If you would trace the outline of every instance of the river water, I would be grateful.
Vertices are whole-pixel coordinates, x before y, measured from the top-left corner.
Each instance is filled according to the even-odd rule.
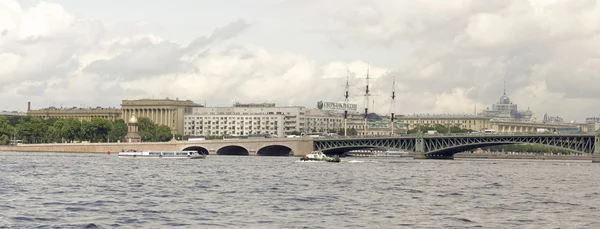
[[[465,160],[443,161],[394,158],[345,158],[349,163],[300,162],[296,157],[275,157],[209,156],[204,160],[174,159],[127,159],[98,154],[26,153],[0,153],[0,228],[177,228],[461,228],[481,227],[488,228],[600,228],[600,165],[584,161],[484,160]]]

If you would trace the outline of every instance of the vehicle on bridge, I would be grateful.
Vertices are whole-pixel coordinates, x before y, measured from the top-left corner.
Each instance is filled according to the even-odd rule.
[[[556,133],[582,133],[582,131],[580,127],[557,127],[556,129]]]
[[[178,158],[201,159],[205,159],[206,155],[197,151],[143,151],[130,150],[124,151],[119,152],[119,157],[128,158],[138,158],[136,157],[145,158]]]

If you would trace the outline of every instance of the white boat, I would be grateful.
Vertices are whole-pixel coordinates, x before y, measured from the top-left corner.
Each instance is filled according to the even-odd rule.
[[[201,159],[205,159],[207,155],[197,152],[199,151],[128,151],[126,152],[119,152],[119,157],[130,158],[138,158],[136,157],[145,158],[178,158]]]
[[[374,156],[377,157],[409,157],[409,153],[404,151],[397,151],[387,150],[389,151],[379,152],[375,153]]]
[[[316,161],[335,162],[339,162],[341,161],[338,156],[332,157],[334,158],[326,156],[326,154],[321,151],[313,151],[300,159],[302,160],[300,161]]]

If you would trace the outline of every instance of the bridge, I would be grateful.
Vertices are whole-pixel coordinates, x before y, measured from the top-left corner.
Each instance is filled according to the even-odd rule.
[[[519,133],[503,133],[499,134],[457,134],[427,135],[421,134],[401,136],[376,136],[341,138],[321,138],[313,140],[313,149],[320,150],[328,154],[341,154],[347,151],[374,148],[384,148],[407,151],[412,153],[414,159],[453,159],[455,154],[483,147],[512,144],[522,144],[524,143],[546,145],[587,154],[592,154],[593,162],[600,162],[600,137],[590,134],[567,134]]]
[[[212,155],[238,155],[261,156],[303,156],[313,150],[321,150],[328,154],[342,154],[348,151],[354,150],[376,148],[386,148],[411,152],[415,159],[454,159],[454,154],[488,146],[529,143],[551,146],[592,155],[592,161],[600,163],[600,137],[593,134],[569,134],[521,133],[502,133],[498,134],[458,134],[426,135],[422,134],[391,136],[363,136],[327,138],[277,138],[222,140],[187,141],[154,142],[132,143],[82,143],[28,144],[13,146],[0,146],[0,151],[27,152],[93,152],[97,153],[118,152],[124,149],[151,150],[195,150]]]

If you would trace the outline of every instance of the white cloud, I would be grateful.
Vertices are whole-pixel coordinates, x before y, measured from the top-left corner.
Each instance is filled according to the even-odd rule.
[[[57,105],[117,106],[122,99],[176,97],[225,106],[235,99],[242,102],[275,102],[282,105],[302,105],[312,107],[319,100],[343,101],[345,79],[349,69],[352,100],[362,106],[366,71],[369,67],[375,112],[389,112],[392,77],[396,77],[397,113],[472,113],[475,103],[480,110],[496,102],[502,91],[502,81],[506,77],[509,97],[523,109],[529,107],[538,114],[545,112],[571,119],[580,119],[597,113],[600,71],[597,67],[600,62],[600,1],[491,0],[487,1],[464,0],[448,1],[427,0],[413,1],[324,1],[280,2],[268,10],[282,12],[275,17],[237,19],[234,15],[211,33],[184,44],[165,39],[156,33],[156,26],[143,21],[127,22],[114,22],[77,17],[59,4],[42,2],[25,9],[15,0],[0,0],[0,87],[4,105],[19,110],[26,101],[32,101],[35,108]],[[292,52],[272,47],[267,43],[259,46],[245,40],[245,34],[269,32],[271,39],[276,40],[295,30],[300,31],[296,40],[284,41],[291,49],[313,45],[298,43],[318,41],[303,39],[317,34],[326,35],[322,42],[335,47],[320,53],[296,51]],[[369,64],[369,58],[324,60],[336,55],[329,52],[363,44],[362,53],[381,56],[398,65]],[[407,43],[411,51],[401,63],[397,55],[385,49]],[[268,25],[276,25],[270,31]]]

